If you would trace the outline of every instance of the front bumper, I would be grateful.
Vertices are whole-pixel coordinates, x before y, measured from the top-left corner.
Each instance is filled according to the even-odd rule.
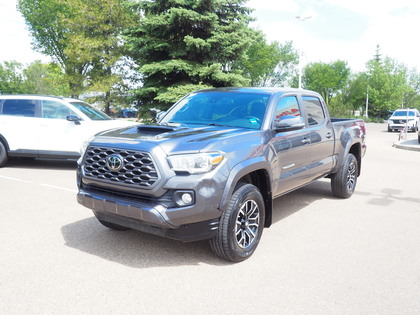
[[[182,241],[197,241],[212,238],[217,232],[219,224],[219,218],[208,219],[203,221],[187,223],[179,225],[168,216],[177,212],[177,216],[182,215],[186,216],[196,211],[196,207],[185,207],[177,209],[168,209],[161,205],[131,200],[129,200],[96,192],[92,193],[87,190],[80,189],[77,197],[79,204],[91,209],[95,214],[98,219],[141,231],[148,233]]]
[[[406,124],[388,123],[388,129],[395,130],[401,130],[407,127],[408,130],[412,130],[414,131],[416,127],[415,128],[415,124],[411,123]]]

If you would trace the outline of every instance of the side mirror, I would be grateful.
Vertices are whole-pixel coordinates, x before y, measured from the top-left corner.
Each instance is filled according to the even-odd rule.
[[[78,116],[70,115],[66,117],[66,120],[69,121],[73,122],[77,125],[78,125],[82,124],[80,123],[81,119]]]
[[[276,119],[275,124],[275,130],[279,132],[282,131],[290,131],[295,130],[302,129],[305,127],[305,123],[304,119],[300,116],[297,117],[293,116],[283,116],[285,117],[281,117],[278,121]]]
[[[148,111],[150,111],[150,114],[155,122],[159,122],[160,118],[164,116],[163,115],[167,112],[156,108],[152,108]]]

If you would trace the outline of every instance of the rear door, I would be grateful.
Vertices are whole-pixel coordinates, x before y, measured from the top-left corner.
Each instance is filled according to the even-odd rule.
[[[324,175],[330,172],[333,166],[334,142],[334,130],[331,122],[327,115],[324,101],[316,96],[302,96],[303,102],[307,116],[308,130],[310,134],[310,161],[309,165],[310,171],[310,176],[311,180]]]
[[[0,106],[0,134],[5,138],[8,143],[10,151],[15,151],[19,153],[36,155],[37,153],[39,141],[38,135],[39,113],[39,102],[35,100],[25,99],[5,99]]]
[[[309,147],[310,139],[310,135],[306,127],[302,129],[277,133],[270,141],[270,147],[273,149],[275,156],[273,168],[275,176],[275,195],[280,195],[294,188],[301,186],[307,182],[308,170],[308,165],[310,161],[310,151]],[[297,117],[303,115],[299,105],[297,96],[293,95],[283,97],[277,101],[275,112],[273,119],[275,121],[281,120],[285,118],[293,116]]]

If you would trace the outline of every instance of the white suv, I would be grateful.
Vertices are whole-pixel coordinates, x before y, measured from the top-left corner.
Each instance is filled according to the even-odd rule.
[[[84,141],[100,131],[121,127],[126,127],[137,123],[129,122],[122,120],[115,120],[88,104],[76,99],[62,98],[46,96],[22,95],[0,95],[0,167],[6,163],[9,157],[56,158],[75,159],[80,156],[80,149]]]
[[[401,130],[407,126],[407,129],[415,132],[419,129],[420,121],[420,112],[416,109],[400,109],[396,110],[388,120],[388,132],[391,132],[395,130]]]

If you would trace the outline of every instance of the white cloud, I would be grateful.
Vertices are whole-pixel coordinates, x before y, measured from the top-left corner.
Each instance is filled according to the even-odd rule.
[[[251,0],[246,3],[248,7],[260,10],[264,10],[286,12],[297,12],[299,9],[299,7],[295,0],[284,0],[280,1],[266,0]]]
[[[346,0],[324,0],[326,3],[356,12],[359,14],[369,16],[376,16],[386,14],[399,9],[406,8],[410,8],[410,11],[420,11],[420,2],[417,0],[397,0],[399,1],[391,0],[372,1],[366,0],[354,0],[350,1]]]
[[[14,60],[23,63],[29,63],[38,59],[45,62],[49,61],[49,58],[32,50],[31,43],[31,38],[29,32],[26,28],[24,19],[16,8],[17,0],[3,0],[0,4],[0,41],[1,45],[0,54],[0,62]]]

